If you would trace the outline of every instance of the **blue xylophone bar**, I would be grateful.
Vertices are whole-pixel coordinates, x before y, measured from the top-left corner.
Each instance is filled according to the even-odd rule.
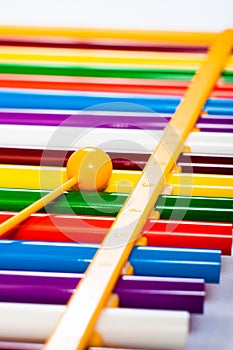
[[[23,91],[19,90],[2,90],[0,93],[0,104],[1,108],[22,108],[41,109],[80,110],[88,108],[92,110],[111,111],[145,111],[145,108],[160,113],[174,113],[179,104],[182,99],[175,97],[154,96],[144,97],[146,96],[138,97],[132,95],[124,96],[126,95],[100,94],[81,93],[54,92],[46,91],[46,92],[38,90],[34,91],[28,90]],[[204,107],[205,112],[211,114],[232,115],[233,111],[233,104],[232,99],[210,98]]]
[[[0,253],[1,257],[0,264],[0,269],[5,270],[42,271],[83,273],[91,262],[98,248],[99,245],[66,243],[40,242],[5,240],[0,241]],[[182,277],[191,278],[202,278],[209,283],[218,283],[220,277],[221,255],[221,251],[217,250],[212,250],[180,248],[171,248],[149,247],[138,246],[134,248],[128,260],[133,267],[135,275],[154,276]]]

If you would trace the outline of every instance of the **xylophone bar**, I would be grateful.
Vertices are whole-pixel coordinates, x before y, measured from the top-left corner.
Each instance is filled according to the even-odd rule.
[[[91,244],[62,243],[4,240],[0,240],[0,247],[1,258],[0,265],[0,269],[7,270],[37,271],[52,272],[84,273],[91,262],[99,246]],[[129,262],[133,269],[135,275],[148,276],[183,277],[190,278],[203,278],[208,283],[218,283],[220,278],[221,254],[219,250],[190,249],[186,248],[169,248],[151,247],[135,246],[129,257]],[[111,247],[111,251],[119,247]]]
[[[32,343],[26,342],[28,343],[22,342],[14,342],[4,341],[0,341],[0,349],[3,350],[41,350],[43,346],[43,344],[36,343]]]
[[[135,104],[131,107],[132,111],[137,111],[138,105],[142,109],[143,107],[158,113],[174,113],[176,109],[181,101],[181,98],[175,97],[165,97],[161,96],[145,95],[140,96],[108,93],[104,94],[80,92],[52,91],[48,90],[45,92],[42,90],[9,90],[0,90],[0,96],[1,108],[9,108],[22,109],[26,108],[31,109],[44,109],[49,110],[53,109],[58,110],[75,110],[77,111],[89,108],[96,110],[111,111],[115,109],[123,112],[126,111],[130,111],[130,106],[126,107],[125,104]],[[210,98],[203,107],[206,112],[210,114],[217,114],[232,115],[233,104],[231,99]],[[119,103],[118,107],[111,105]]]
[[[0,187],[15,188],[28,188],[46,190],[52,190],[64,183],[68,180],[68,176],[66,168],[58,167],[29,166],[11,165],[0,165],[1,174]],[[220,196],[232,198],[233,196],[233,176],[225,175],[181,173],[173,171],[167,178],[166,184],[170,194],[177,195],[209,196],[214,197]],[[117,192],[130,193],[138,181],[142,173],[141,171],[113,170],[111,177],[108,184],[103,191],[108,192]],[[165,194],[167,191],[165,187]]]
[[[20,240],[48,241],[61,242],[101,243],[114,220],[112,217],[102,217],[49,214],[35,214],[30,216],[23,224],[14,229],[11,234],[11,239]],[[219,249],[223,255],[230,255],[232,244],[232,223],[226,223],[191,221],[158,220],[150,219],[144,227],[142,234],[147,246],[176,247],[183,247],[213,249]],[[16,213],[4,212],[0,212],[0,224]]]
[[[184,81],[190,81],[194,76],[196,72],[195,69],[177,69],[156,67],[154,68],[140,68],[103,66],[85,66],[57,64],[35,63],[10,63],[0,63],[0,74],[13,74],[46,75],[53,76],[60,75],[58,76],[91,77],[96,77],[105,78],[109,77],[113,78],[140,79],[179,80]],[[222,72],[222,78],[224,82],[233,83],[233,73],[231,69],[226,71]]]
[[[220,174],[233,175],[233,156],[229,155],[217,155],[202,153],[203,154],[182,153],[176,164],[182,168],[182,172],[203,173],[209,174],[213,173],[214,174]]]
[[[36,63],[43,62],[47,64],[55,64],[59,63],[84,66],[88,65],[103,66],[103,65],[113,67],[148,67],[150,68],[157,67],[177,69],[178,68],[185,69],[189,68],[197,70],[205,60],[205,54],[178,53],[156,52],[133,52],[127,51],[127,48],[118,52],[109,50],[102,51],[92,50],[81,50],[46,48],[36,48],[24,47],[23,51],[21,47],[13,47],[5,45],[0,47],[0,52],[1,62],[5,63],[9,62],[28,63],[34,62]],[[229,57],[225,70],[232,70],[233,66],[233,61],[232,57]]]
[[[192,48],[197,46],[205,49],[208,45],[212,44],[217,38],[217,33],[195,32],[179,32],[159,31],[123,30],[117,30],[94,28],[96,29],[86,28],[62,28],[40,27],[31,27],[19,26],[15,27],[9,26],[1,26],[1,38],[6,40],[18,42],[22,41],[25,43],[29,42],[38,43],[56,43],[58,46],[73,43],[73,45],[80,43],[87,44],[89,43],[89,45],[103,43],[107,46],[107,43],[114,43],[119,45],[119,41],[125,50],[126,44],[131,45],[151,45],[155,46],[158,45],[163,47],[172,46],[183,46],[188,48]]]
[[[207,45],[203,46],[177,45],[172,45],[164,46],[160,44],[155,45],[155,43],[148,45],[138,42],[132,45],[127,41],[127,46],[117,43],[114,44],[113,42],[109,43],[104,42],[100,43],[91,42],[80,42],[78,39],[75,43],[68,41],[64,42],[64,40],[60,41],[40,40],[33,41],[35,40],[22,38],[18,40],[11,38],[10,40],[8,36],[5,40],[1,35],[0,43],[7,46],[32,47],[60,48],[81,49],[107,50],[123,50],[127,47],[128,51],[138,52],[142,51],[155,52],[171,52],[178,53],[176,52],[187,53],[198,53],[196,54],[206,53],[207,49]]]
[[[85,128],[61,127],[22,125],[7,125],[2,124],[0,127],[0,147],[7,147],[31,149],[44,149],[46,158],[46,149],[71,150],[76,150],[86,146],[86,144],[96,147],[101,148],[105,151],[110,152],[124,152],[127,148],[127,152],[136,153],[148,153],[152,152],[154,147],[158,145],[162,132],[158,130],[126,129],[118,129],[114,130],[105,128]],[[202,152],[214,154],[232,154],[233,142],[232,135],[227,133],[205,132],[191,132],[183,145],[187,146],[191,152]],[[9,139],[9,134],[12,137]]]
[[[103,308],[95,327],[95,331],[101,334],[104,345],[110,347],[117,343],[119,347],[134,347],[148,349],[154,349],[155,347],[163,349],[169,349],[171,348],[178,349],[183,347],[186,341],[187,331],[189,318],[189,314],[184,311],[175,311],[136,309]],[[7,339],[10,341],[35,342],[44,342],[48,337],[66,310],[66,306],[60,305],[30,304],[10,303],[0,303],[0,312],[2,316],[0,320],[0,339]]]
[[[31,112],[26,110],[20,112],[18,111],[0,110],[0,123],[4,124],[31,125],[59,126],[88,127],[94,127],[128,129],[163,130],[172,116],[169,114],[135,113],[129,113],[125,117],[118,113],[94,114],[88,114],[74,113],[72,117],[70,112],[64,115],[63,111],[57,111],[56,113],[42,112],[35,111]],[[199,117],[196,127],[199,131],[220,132],[229,132],[233,131],[232,122],[233,124],[233,116],[223,115],[212,115],[204,114]]]
[[[168,310],[182,310],[194,313],[203,313],[205,293],[204,286],[204,281],[200,279],[178,278],[173,278],[125,275],[120,277],[113,291],[119,297],[119,307]],[[0,271],[0,302],[7,302],[49,304],[61,304],[65,305],[74,291],[77,285],[83,277],[83,274],[59,273],[25,272],[19,271],[11,271]]]
[[[43,346],[43,344],[41,343],[17,342],[4,341],[0,341],[0,350],[42,350]],[[94,347],[88,347],[88,350],[127,350],[119,347],[118,348],[108,347],[109,348],[101,347],[102,348]],[[126,349],[128,350],[135,350],[137,349]]]
[[[232,222],[232,198],[216,197],[199,197],[187,196],[165,195],[161,195],[153,208],[160,213],[161,219],[186,220],[199,220],[218,222]],[[127,193],[110,193],[102,192],[97,194],[96,192],[86,192],[85,197],[79,192],[71,191],[66,193],[58,199],[46,206],[46,211],[49,213],[92,215],[116,216],[122,206],[128,197]],[[41,190],[19,189],[10,189],[0,188],[0,210],[19,211],[41,198],[41,196],[50,193],[50,191]],[[42,213],[45,209],[41,209]]]
[[[185,92],[189,84],[188,82],[172,80],[154,80],[152,81],[147,79],[103,78],[73,77],[63,76],[47,76],[11,74],[2,74],[0,78],[0,86],[3,88],[37,89],[46,89],[69,91],[79,91],[112,92],[142,94],[154,94],[170,96],[182,96]],[[217,82],[210,96],[214,97],[231,98],[233,94],[232,89],[232,83]]]
[[[6,148],[0,147],[0,164],[7,164],[31,165],[58,166],[65,166],[69,157],[70,157],[73,151],[69,151],[52,149],[46,150],[38,149]],[[198,153],[189,153],[185,152],[180,155],[177,162],[177,166],[180,167],[182,172],[194,173],[217,174],[233,175],[233,156],[229,154],[229,155]],[[108,152],[109,155],[112,161],[113,169],[128,170],[142,170],[149,158],[149,154],[147,153],[141,154]],[[46,157],[43,157],[44,152],[46,152]]]

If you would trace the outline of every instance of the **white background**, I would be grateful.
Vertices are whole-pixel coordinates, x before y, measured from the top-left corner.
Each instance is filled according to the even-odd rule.
[[[41,0],[37,1],[33,0],[0,0],[0,24],[25,25],[32,25],[82,27],[87,27],[147,29],[174,30],[215,31],[219,31],[229,27],[233,27],[233,0],[145,0]]]

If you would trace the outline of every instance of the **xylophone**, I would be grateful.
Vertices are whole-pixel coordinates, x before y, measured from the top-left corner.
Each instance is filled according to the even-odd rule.
[[[233,63],[231,55],[233,40],[232,29],[221,33],[186,33],[118,31],[46,28],[2,27],[0,33],[0,231],[0,311],[0,349],[61,350],[118,348],[179,349],[186,347],[190,316],[192,321],[204,312],[204,301],[220,280],[221,261],[226,262],[220,255],[231,255],[233,205],[233,140],[232,136],[233,106]]]

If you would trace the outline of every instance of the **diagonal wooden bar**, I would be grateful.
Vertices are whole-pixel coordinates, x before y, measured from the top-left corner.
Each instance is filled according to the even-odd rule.
[[[110,229],[108,234],[89,267],[82,282],[76,289],[68,304],[67,310],[45,346],[43,350],[78,350],[85,349],[93,332],[94,326],[102,309],[106,305],[110,295],[133,246],[135,241],[139,236],[146,221],[165,183],[165,179],[173,167],[183,147],[183,143],[194,125],[203,106],[226,63],[233,47],[233,30],[227,30],[217,36],[208,53],[206,60],[194,78],[183,100],[180,104],[173,118],[166,128],[160,142],[149,159],[143,172],[135,188],[118,215],[114,225]]]

